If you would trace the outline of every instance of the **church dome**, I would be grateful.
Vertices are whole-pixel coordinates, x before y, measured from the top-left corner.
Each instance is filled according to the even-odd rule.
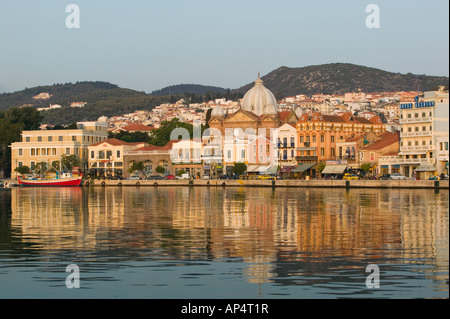
[[[258,73],[258,78],[255,82],[255,86],[246,93],[243,98],[241,104],[241,109],[252,112],[259,116],[263,114],[276,114],[278,106],[276,99],[272,92],[265,87],[264,86],[259,74]]]
[[[220,105],[216,105],[211,112],[211,117],[225,117],[225,113],[223,109]]]

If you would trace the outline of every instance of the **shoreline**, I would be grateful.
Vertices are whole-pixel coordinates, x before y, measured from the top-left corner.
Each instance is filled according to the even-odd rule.
[[[310,188],[395,188],[418,189],[449,189],[449,180],[352,180],[348,181],[344,180],[92,180],[94,181],[83,180],[81,187],[128,187],[132,186],[139,187],[153,187],[176,186],[180,187],[185,186],[214,187],[287,187]],[[2,180],[1,183],[10,183],[17,184],[16,180]]]

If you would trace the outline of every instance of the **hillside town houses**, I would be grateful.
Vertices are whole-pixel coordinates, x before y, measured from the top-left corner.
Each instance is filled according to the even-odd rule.
[[[449,114],[448,92],[442,87],[435,91],[421,92],[391,92],[369,93],[358,91],[337,95],[321,94],[288,96],[278,102],[259,76],[254,85],[239,101],[219,99],[202,103],[187,103],[183,100],[154,107],[151,111],[139,110],[132,113],[109,117],[103,116],[94,122],[79,122],[75,130],[42,130],[22,132],[22,141],[11,144],[12,154],[12,179],[17,176],[16,167],[25,165],[33,169],[37,163],[55,161],[63,154],[79,156],[81,162],[79,169],[93,176],[119,176],[125,178],[130,177],[128,170],[135,162],[142,162],[145,169],[140,173],[146,176],[159,173],[176,175],[182,171],[200,179],[204,176],[211,178],[232,174],[234,163],[246,163],[248,174],[272,174],[292,178],[319,178],[339,176],[346,172],[352,172],[376,179],[385,174],[399,173],[413,179],[425,179],[442,174],[448,174]],[[209,125],[202,136],[170,141],[164,146],[156,146],[145,143],[130,143],[108,137],[108,132],[116,133],[121,131],[150,133],[164,122],[175,118],[187,123]],[[73,102],[71,107],[84,107],[88,102]],[[42,93],[35,98],[46,98],[47,94]],[[211,110],[209,118],[205,115]]]

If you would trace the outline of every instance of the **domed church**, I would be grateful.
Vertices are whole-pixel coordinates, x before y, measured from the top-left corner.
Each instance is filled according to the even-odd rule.
[[[232,114],[226,114],[220,105],[215,106],[211,113],[211,117],[209,121],[209,127],[219,129],[223,135],[226,128],[240,128],[244,130],[248,128],[253,128],[257,132],[259,128],[277,128],[286,123],[297,123],[298,117],[296,113],[292,110],[279,112],[277,101],[273,93],[263,85],[263,81],[258,73],[258,77],[253,88],[246,93],[240,103],[240,109]]]
[[[298,120],[298,115],[293,110],[283,111],[278,111],[278,104],[276,99],[272,92],[263,85],[263,81],[258,73],[258,77],[253,88],[246,93],[240,103],[240,107],[235,113],[227,114],[219,104],[213,108],[209,122],[210,128],[219,130],[223,139],[223,147],[220,163],[223,159],[223,168],[221,162],[220,166],[227,175],[231,174],[231,170],[234,163],[239,162],[246,163],[248,168],[247,172],[262,172],[266,171],[270,168],[276,167],[277,153],[274,149],[275,143],[274,138],[271,134],[271,129],[277,129],[281,126],[287,123],[296,124]],[[252,128],[256,135],[256,139],[249,139],[245,134],[238,133]],[[225,137],[230,131],[235,132],[233,138]],[[265,129],[265,135],[260,133],[261,129]]]

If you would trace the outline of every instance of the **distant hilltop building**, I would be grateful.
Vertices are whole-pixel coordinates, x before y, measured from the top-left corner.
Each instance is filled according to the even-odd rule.
[[[33,99],[40,100],[44,100],[49,99],[52,95],[48,93],[44,92],[41,93],[35,96],[33,96]]]
[[[82,108],[88,103],[86,102],[72,102],[70,105],[70,107],[75,108],[75,107]]]

